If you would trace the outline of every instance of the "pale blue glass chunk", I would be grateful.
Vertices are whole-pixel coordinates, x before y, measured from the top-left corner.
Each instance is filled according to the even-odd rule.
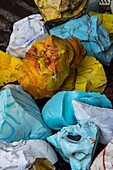
[[[71,167],[72,170],[87,170],[92,162],[92,158],[94,154],[99,137],[99,131],[98,127],[94,124],[90,122],[86,122],[85,124],[79,125],[80,124],[75,125],[71,125],[67,127],[62,128],[62,130],[55,134],[47,138],[47,139],[55,148],[61,155],[65,161],[70,163]]]
[[[98,59],[101,63],[105,65],[109,65],[113,56],[113,44],[110,40],[109,36],[106,30],[101,24],[97,16],[91,16],[91,17],[86,14],[79,18],[71,20],[61,25],[55,27],[50,30],[50,34],[52,34],[65,39],[66,38],[71,38],[75,37],[79,39],[82,43],[85,48],[86,48],[88,57],[89,56],[92,56]]]
[[[36,139],[44,139],[51,134],[51,132],[47,126],[46,126],[41,117],[40,111],[38,107],[34,101],[29,94],[28,94],[19,86],[13,86],[15,87],[11,87],[7,88],[0,92],[0,140],[2,140],[8,142],[12,142],[21,140]]]
[[[61,91],[63,92],[59,92],[50,99],[45,105],[42,110],[42,116],[44,120],[48,126],[49,128],[57,130],[61,129],[62,127],[77,123],[76,117],[74,113],[74,109],[72,104],[72,100],[77,100],[91,105],[101,107],[105,107],[112,108],[112,105],[108,98],[103,94],[102,96],[100,93],[92,92],[74,91]]]

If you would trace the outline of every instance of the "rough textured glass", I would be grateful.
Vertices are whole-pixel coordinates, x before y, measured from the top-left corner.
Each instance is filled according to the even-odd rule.
[[[46,126],[41,117],[40,111],[38,107],[34,101],[30,96],[30,95],[25,92],[20,86],[14,86],[5,89],[0,92],[0,123],[0,139],[5,141],[10,142],[22,140],[35,139],[44,139],[51,134],[51,132],[47,126]]]
[[[100,107],[105,107],[112,108],[112,105],[108,98],[104,95],[99,94],[101,93],[97,93],[93,92],[91,93],[80,91],[61,91],[63,92],[59,92],[50,99],[45,105],[42,110],[42,116],[44,120],[48,126],[49,128],[57,130],[61,129],[62,127],[77,123],[76,115],[74,113],[74,109],[72,104],[72,100],[76,99],[76,100],[89,104]]]
[[[84,103],[79,101],[73,100],[73,104],[75,115],[77,119],[77,121],[81,124],[86,123],[84,122],[90,121],[94,123],[99,127],[101,131],[100,136],[100,143],[105,144],[107,144],[112,140],[113,136],[113,109],[106,108],[102,108],[95,106],[94,106],[87,104]]]
[[[113,139],[102,152],[97,156],[89,170],[112,170],[113,168]]]
[[[31,15],[14,23],[13,27],[13,31],[10,37],[9,45],[8,46],[6,50],[9,54],[14,55],[12,56],[20,57],[24,58],[26,53],[29,49],[33,43],[34,42],[35,42],[37,38],[45,32],[46,32],[46,30],[44,26],[44,22],[40,20],[42,19],[42,18],[40,14],[33,14],[35,15]]]
[[[5,169],[16,170],[27,170],[31,167],[34,162],[36,158],[46,158],[50,161],[53,166],[57,161],[58,160],[56,155],[54,151],[50,145],[49,144],[42,140],[22,140],[18,142],[14,142],[10,144],[2,141],[0,141],[0,160],[3,160],[1,161],[0,162],[0,169],[5,170]]]
[[[53,35],[52,35],[45,40],[40,42],[35,42],[29,50],[26,55],[26,58],[23,59],[23,67],[22,65],[23,75],[19,77],[19,82],[24,89],[25,90],[29,92],[33,97],[38,98],[49,97],[53,96],[53,94],[60,90],[61,90],[61,88],[70,90],[74,89],[76,77],[76,69],[78,65],[83,59],[86,55],[86,50],[78,39],[74,38],[66,40],[60,38]]]
[[[39,11],[40,11],[45,22],[48,22],[53,21],[58,23],[59,21],[60,23],[65,21],[71,18],[76,18],[83,14],[87,5],[87,4],[89,0],[60,0],[34,0],[36,4],[38,7]]]
[[[86,170],[89,168],[92,161],[92,158],[94,154],[98,141],[99,135],[99,131],[98,127],[94,124],[90,122],[88,122],[86,123],[81,125],[77,124],[78,125],[73,125],[66,127],[65,126],[62,130],[55,134],[47,138],[48,141],[54,146],[55,146],[55,149],[60,153],[64,160],[70,163],[71,167],[72,170]]]
[[[85,15],[81,17],[73,20],[71,20],[61,25],[55,27],[50,30],[50,33],[60,37],[63,38],[70,38],[75,37],[79,39],[87,50],[87,55],[90,56],[96,57],[101,63],[105,65],[109,65],[113,56],[113,45],[106,30],[101,24],[97,16],[93,16],[91,17],[87,15]]]

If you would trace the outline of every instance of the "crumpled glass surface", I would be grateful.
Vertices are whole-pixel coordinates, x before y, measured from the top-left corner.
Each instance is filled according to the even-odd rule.
[[[73,104],[75,115],[77,119],[77,121],[81,124],[86,123],[84,122],[90,121],[94,123],[99,127],[101,131],[100,136],[100,140],[99,138],[100,143],[105,144],[105,145],[109,143],[112,140],[113,136],[113,109],[107,108],[102,108],[95,106],[94,106],[87,104],[84,103],[76,100],[73,100]]]
[[[87,50],[87,55],[90,56],[96,57],[101,63],[105,65],[109,65],[113,56],[113,45],[106,30],[101,24],[97,16],[93,16],[91,17],[87,15],[83,15],[83,16],[77,19],[71,20],[61,25],[55,27],[50,30],[50,33],[54,35],[58,36],[61,38],[70,38],[75,37],[79,39]]]
[[[73,124],[77,124],[77,120],[75,115],[74,113],[74,109],[72,104],[72,100],[74,100],[74,99],[85,103],[100,107],[107,107],[112,108],[112,104],[111,103],[104,94],[102,95],[99,93],[92,92],[92,93],[85,92],[81,91],[61,91],[63,92],[59,92],[52,97],[45,105],[42,110],[42,115],[43,119],[48,126],[49,128],[53,129],[58,130],[65,126],[68,126]]]
[[[10,38],[9,44],[6,50],[9,54],[18,57],[20,57],[24,58],[26,53],[29,49],[33,43],[34,42],[35,42],[38,37],[44,33],[47,32],[44,26],[44,22],[40,20],[42,19],[42,18],[40,14],[33,14],[35,15],[31,15],[14,23],[13,27],[13,31],[10,37]]]
[[[26,58],[23,59],[23,65],[22,67],[23,75],[18,78],[19,82],[23,88],[27,91],[35,98],[51,97],[51,96],[62,88],[66,89],[68,85],[68,90],[70,90],[74,89],[74,87],[76,76],[76,68],[86,55],[86,51],[85,49],[79,40],[75,38],[66,40],[61,39],[58,37],[51,35],[50,37],[45,40],[41,42],[35,42],[29,50],[26,55]],[[73,74],[74,76],[71,75]]]
[[[37,158],[30,169],[28,170],[53,170],[53,165],[52,164],[48,159],[44,158]]]
[[[72,170],[87,170],[89,167],[92,161],[92,158],[94,154],[98,141],[99,135],[99,131],[98,127],[94,124],[90,122],[88,122],[82,125],[76,124],[78,125],[73,125],[66,127],[65,126],[62,130],[55,134],[47,138],[48,141],[54,146],[55,146],[55,149],[60,153],[64,160],[70,163],[71,167]]]
[[[51,97],[53,94],[60,90],[73,90],[75,87],[76,73],[76,69],[78,65],[83,59],[86,55],[86,51],[85,49],[79,40],[75,38],[72,38],[65,40],[55,36],[51,36],[46,39],[46,40],[39,42],[35,42],[32,46],[27,53],[25,58],[23,59],[15,58],[13,59],[17,61],[16,65],[15,62],[11,63],[13,57],[5,53],[1,52],[2,54],[0,56],[1,60],[0,64],[1,78],[0,82],[1,86],[8,83],[9,82],[13,82],[17,80],[25,90],[35,98]],[[13,79],[9,78],[13,75],[14,77]],[[14,74],[11,73],[14,69]],[[6,70],[8,67],[8,71]],[[3,74],[5,73],[6,75]],[[4,79],[5,76],[5,81]]]
[[[107,82],[107,77],[106,77],[104,69],[101,63],[93,57],[85,57],[82,62],[78,65],[77,70],[76,80],[75,84],[75,88],[76,90],[80,90],[90,92],[98,92],[102,93],[105,89]]]
[[[0,60],[1,60],[0,65],[0,74],[1,78],[0,82],[1,86],[10,82],[18,81],[21,85],[25,91],[26,91],[30,94],[36,99],[47,97],[52,97],[55,93],[59,91],[72,90],[78,90],[89,91],[103,92],[106,86],[107,79],[102,65],[93,57],[86,57],[86,51],[80,41],[76,38],[64,39],[51,35],[46,40],[39,42],[35,42],[26,54],[26,57],[23,59],[15,58],[1,51]]]
[[[5,141],[8,142],[18,141],[24,139],[22,140],[35,139],[44,139],[51,134],[51,132],[47,126],[46,126],[41,117],[40,111],[38,107],[34,101],[30,96],[30,95],[25,92],[20,86],[11,86],[13,87],[6,88],[0,92],[0,135],[0,139]]]
[[[87,5],[87,4],[89,0],[83,0],[85,1],[81,0],[53,0],[55,1],[51,0],[34,0],[36,4],[38,7],[39,11],[40,11],[45,22],[51,21],[60,22],[60,23],[65,21],[71,18],[76,18],[83,14]]]
[[[0,160],[3,160],[1,161],[0,162],[0,168],[3,170],[9,169],[12,170],[27,170],[31,167],[34,162],[36,158],[45,158],[49,160],[52,164],[53,165],[58,161],[57,156],[51,146],[46,142],[42,140],[22,140],[18,142],[9,143],[11,144],[1,141],[0,142]]]
[[[89,170],[105,170],[103,169],[108,170],[112,170],[113,168],[113,139],[102,152],[97,156]]]
[[[0,50],[0,86],[3,86],[8,83],[17,81],[19,76],[21,76],[22,72],[21,68],[23,63],[22,64],[22,60],[18,58],[16,58],[7,54]]]
[[[98,18],[101,23],[106,29],[109,35],[111,40],[113,41],[113,14],[101,13],[89,12],[88,14],[91,16],[95,15],[99,17]]]

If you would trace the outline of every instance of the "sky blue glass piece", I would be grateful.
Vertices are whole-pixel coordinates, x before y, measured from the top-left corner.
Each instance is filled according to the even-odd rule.
[[[110,40],[109,36],[106,30],[101,24],[97,16],[91,16],[91,17],[86,14],[79,18],[71,20],[61,25],[55,27],[50,30],[50,34],[52,34],[58,36],[62,38],[71,38],[75,37],[79,39],[87,50],[87,55],[89,56],[93,56],[98,59],[101,63],[105,65],[109,65],[111,60],[113,57],[113,44]]]
[[[23,91],[23,89],[19,86],[13,86],[15,87],[11,87],[7,88],[0,92],[0,140],[2,140],[8,142],[12,142],[21,140],[36,139],[44,139],[51,134],[51,132],[47,126],[46,126],[41,117],[39,108],[31,97],[30,95]]]
[[[42,112],[42,116],[44,120],[48,126],[49,128],[53,129],[58,130],[65,126],[71,125],[72,124],[76,124],[77,122],[74,112],[74,109],[72,104],[72,100],[76,100],[89,104],[94,105],[92,106],[105,107],[112,108],[112,105],[108,98],[103,94],[102,96],[100,93],[92,92],[74,91],[61,91],[63,92],[59,92],[55,95],[47,102],[43,108]]]
[[[98,127],[94,124],[90,122],[86,122],[86,123],[82,125],[76,124],[78,125],[71,125],[67,127],[62,128],[62,130],[55,134],[47,138],[47,139],[55,148],[61,155],[65,161],[70,163],[71,167],[72,170],[88,170],[89,167],[92,162],[92,158],[94,154],[99,137],[99,131]]]

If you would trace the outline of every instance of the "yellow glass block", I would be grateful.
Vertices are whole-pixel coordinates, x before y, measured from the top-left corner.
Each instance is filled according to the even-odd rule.
[[[86,55],[86,50],[78,39],[74,38],[67,40],[62,39],[53,35],[51,35],[45,40],[41,42],[35,42],[29,50],[26,55],[26,58],[23,59],[23,64],[22,68],[23,74],[18,80],[19,80],[19,82],[23,88],[25,90],[32,95],[35,99],[40,98],[46,97],[50,97],[57,92],[62,89],[65,90],[68,88],[68,90],[70,90],[74,88],[75,79],[76,73],[75,75],[77,65],[81,62]]]
[[[64,21],[63,22],[71,18],[76,18],[83,14],[85,9],[87,5],[89,0],[73,0],[75,1],[71,0],[34,0],[36,5],[37,5],[38,8],[41,13],[44,20],[46,22],[51,21],[60,22]]]
[[[77,68],[77,75],[76,79],[75,88],[76,90],[80,90],[90,92],[98,92],[102,93],[104,90],[106,86],[107,80],[102,64],[93,57],[85,57],[83,61],[81,62]]]
[[[22,74],[21,69],[22,63],[21,59],[17,58],[14,57],[8,54],[7,54],[4,52],[0,50],[0,86],[4,86],[6,84],[10,82],[14,82],[18,80],[18,76],[20,76]]]

